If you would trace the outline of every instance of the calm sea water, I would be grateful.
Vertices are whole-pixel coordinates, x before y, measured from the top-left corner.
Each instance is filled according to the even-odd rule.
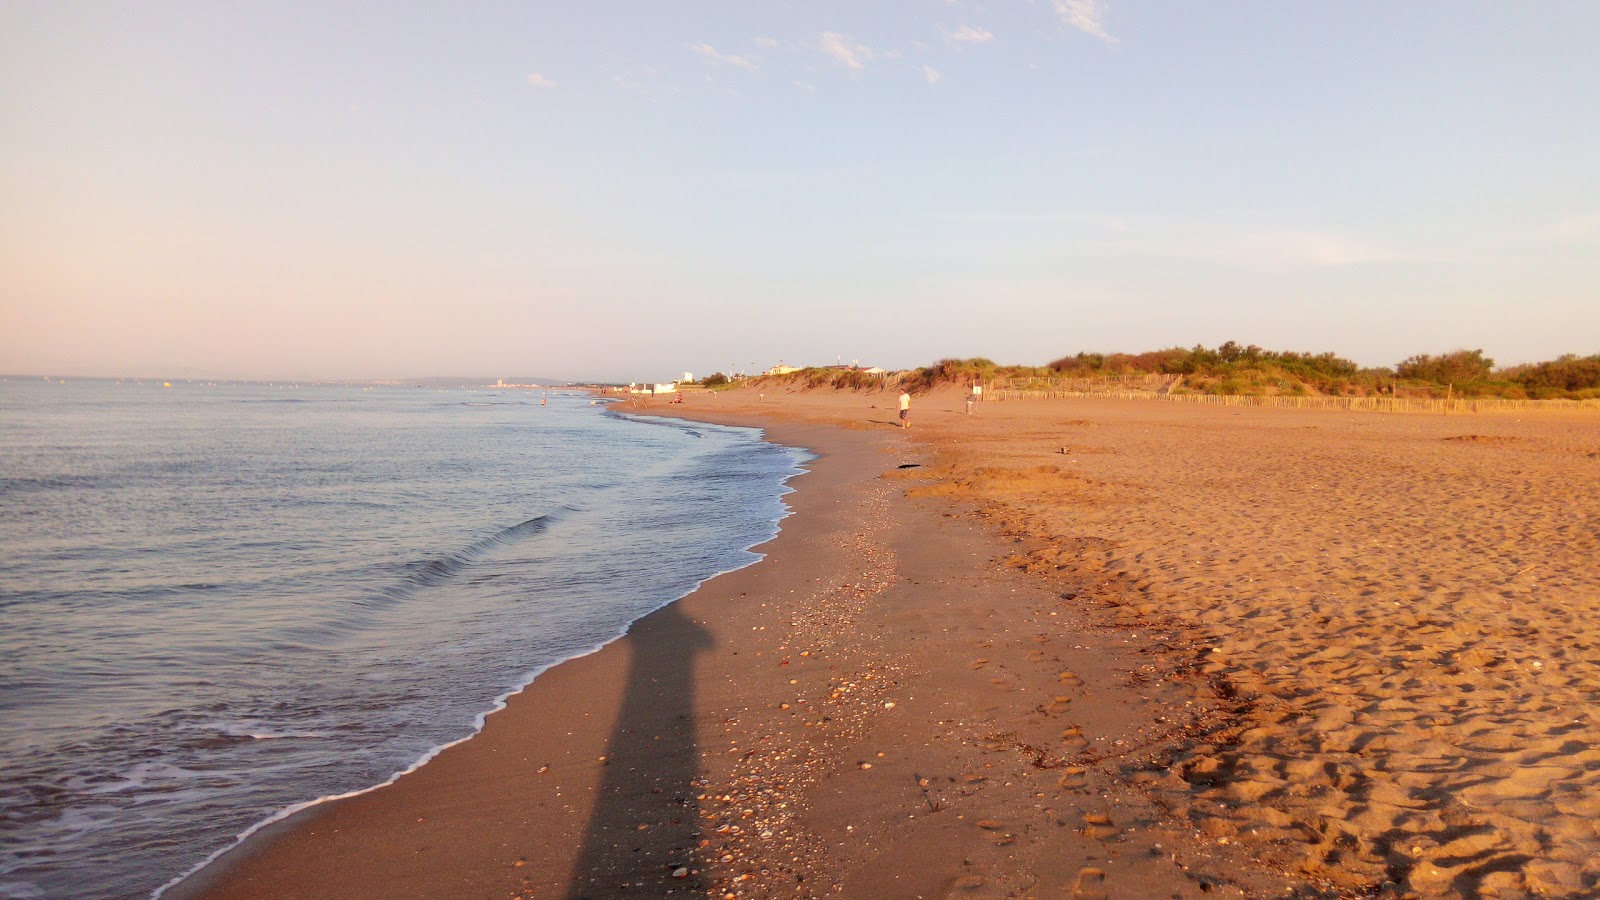
[[[0,380],[0,897],[144,897],[232,844],[241,833],[288,806],[379,784],[476,730],[500,699],[554,663],[591,651],[622,633],[631,621],[687,593],[707,577],[755,561],[748,548],[776,534],[785,483],[804,459],[748,430],[627,419],[577,394],[479,390]]]

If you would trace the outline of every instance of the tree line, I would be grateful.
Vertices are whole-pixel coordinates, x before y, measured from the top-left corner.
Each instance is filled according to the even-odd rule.
[[[1052,361],[1046,368],[1062,376],[1159,374],[1182,375],[1186,389],[1219,394],[1315,394],[1333,396],[1366,396],[1396,393],[1415,396],[1499,397],[1509,399],[1582,399],[1600,397],[1600,354],[1582,357],[1572,353],[1547,361],[1500,368],[1480,349],[1413,355],[1390,367],[1365,367],[1331,352],[1317,353],[1275,351],[1229,341],[1217,347],[1172,348],[1139,354],[1080,353]]]

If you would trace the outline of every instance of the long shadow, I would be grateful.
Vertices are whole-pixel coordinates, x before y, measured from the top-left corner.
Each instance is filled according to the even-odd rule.
[[[623,702],[607,750],[604,771],[583,847],[569,883],[568,900],[601,900],[623,894],[652,897],[667,894],[705,894],[709,880],[698,854],[700,811],[696,798],[699,767],[694,711],[695,690],[694,657],[715,645],[708,632],[684,615],[675,603],[637,622],[630,631],[631,662]]]

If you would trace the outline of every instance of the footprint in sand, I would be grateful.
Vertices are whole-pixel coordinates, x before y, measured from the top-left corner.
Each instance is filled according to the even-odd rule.
[[[1087,769],[1080,766],[1069,766],[1063,769],[1057,783],[1059,787],[1068,790],[1083,790],[1087,788]]]
[[[1049,703],[1045,704],[1041,711],[1048,715],[1054,715],[1059,714],[1067,710],[1072,702],[1073,697],[1062,695],[1058,695],[1053,697]]]
[[[984,879],[975,875],[966,875],[956,880],[954,886],[957,890],[966,891],[975,891],[984,887],[986,883]]]
[[[1089,742],[1083,735],[1080,726],[1074,726],[1062,731],[1063,750],[1067,752],[1080,752],[1089,746]]]
[[[1103,870],[1092,867],[1086,867],[1079,870],[1071,895],[1076,900],[1108,900],[1108,895],[1105,884],[1106,880],[1106,874]]]
[[[1083,817],[1084,826],[1082,830],[1084,836],[1094,840],[1106,841],[1119,835],[1121,831],[1113,822],[1109,816],[1103,813],[1085,813]]]

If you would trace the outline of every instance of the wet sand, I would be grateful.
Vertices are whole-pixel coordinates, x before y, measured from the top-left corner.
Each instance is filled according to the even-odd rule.
[[[1200,407],[1133,401],[984,402],[968,417],[957,393],[915,399],[912,430],[895,429],[893,394],[771,392],[700,394],[644,411],[768,426],[771,438],[819,451],[764,562],[713,580],[602,651],[547,672],[472,738],[387,788],[316,807],[264,831],[168,896],[258,897],[625,896],[808,897],[1595,896],[1600,802],[1596,588],[1600,586],[1600,419],[1535,415],[1435,417]]]

